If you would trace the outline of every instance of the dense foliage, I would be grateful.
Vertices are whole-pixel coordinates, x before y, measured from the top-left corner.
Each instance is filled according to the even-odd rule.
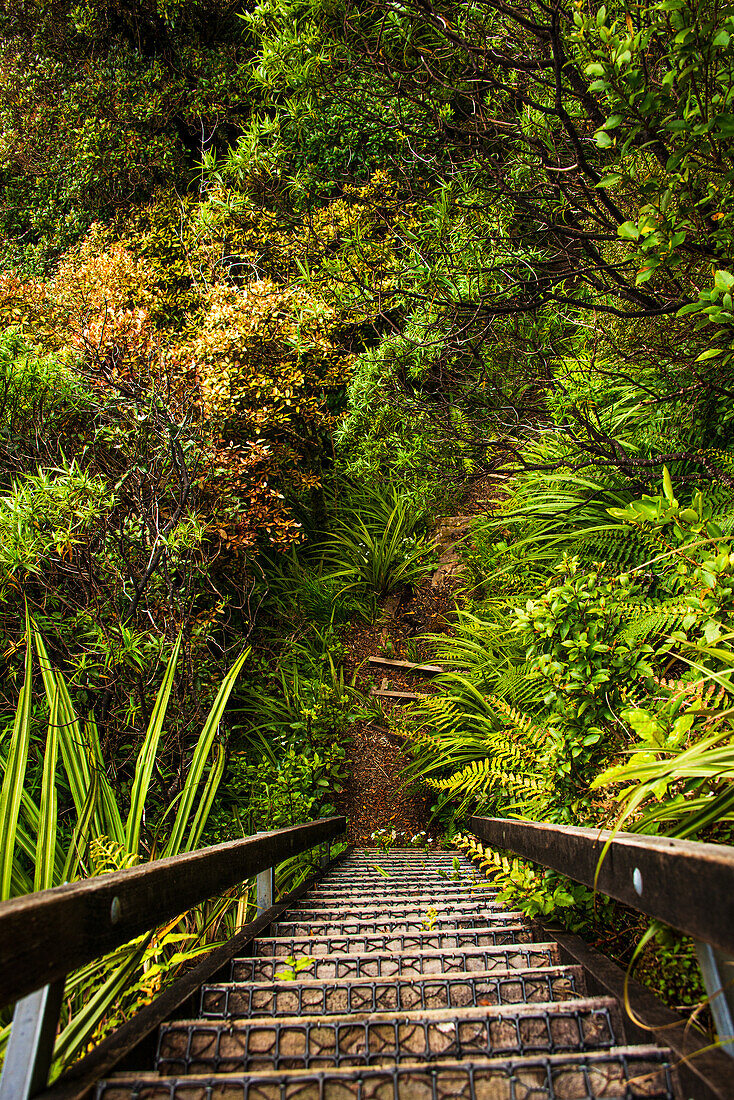
[[[212,842],[333,812],[345,777],[349,726],[368,712],[343,667],[349,624],[372,618],[385,596],[421,586],[435,566],[430,528],[476,478],[494,476],[494,499],[476,519],[463,552],[466,583],[454,627],[425,644],[449,669],[430,698],[398,723],[409,744],[408,776],[433,792],[434,826],[454,835],[469,809],[729,841],[734,803],[731,725],[734,458],[733,13],[709,0],[617,2],[453,0],[266,0],[251,8],[229,0],[53,3],[0,2],[0,622],[3,790],[0,881],[5,895],[155,855],[185,837]],[[567,909],[578,926],[598,918],[588,897],[494,853],[485,856],[530,913]],[[136,993],[78,1024],[62,1058],[149,994],[138,956],[110,961],[99,988],[125,964]],[[60,687],[100,778],[80,775],[57,729]],[[206,721],[224,683],[232,695],[214,734]],[[165,667],[166,724],[156,726],[156,700]],[[35,820],[45,821],[43,861],[30,840]],[[236,684],[229,672],[247,644],[251,654]],[[158,943],[158,976],[171,962]],[[138,821],[133,845],[121,821]]]

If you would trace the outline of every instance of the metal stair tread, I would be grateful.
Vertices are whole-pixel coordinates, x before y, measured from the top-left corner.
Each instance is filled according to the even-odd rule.
[[[356,1011],[394,1011],[489,1004],[511,1004],[547,1001],[568,1001],[583,997],[585,990],[582,969],[576,966],[547,967],[481,972],[462,972],[414,977],[349,978],[303,981],[228,982],[206,983],[201,987],[200,1010],[202,1018],[232,1018],[253,1015],[331,1014]]]
[[[364,920],[383,913],[390,918],[397,913],[411,919],[419,917],[425,917],[427,909],[434,909],[439,920],[454,914],[463,917],[481,917],[484,912],[505,914],[507,910],[505,906],[488,903],[482,904],[485,899],[463,903],[440,904],[440,899],[433,898],[420,905],[397,903],[380,905],[365,905],[361,907],[357,918],[351,918],[347,915],[344,919],[359,919]],[[331,920],[332,914],[335,919],[345,916],[343,907],[323,907],[305,906],[301,908],[294,906],[282,915],[278,923],[288,922],[291,916],[298,917],[299,921],[308,917],[320,921]]]
[[[558,1002],[417,1011],[337,1014],[311,1017],[264,1017],[233,1021],[180,1020],[161,1026],[156,1064],[161,1073],[200,1073],[208,1061],[214,1063],[214,1072],[221,1072],[221,1062],[247,1061],[248,1072],[267,1057],[277,1058],[280,1065],[287,1060],[321,1064],[386,1064],[386,1060],[405,1061],[418,1054],[435,1063],[445,1057],[495,1056],[500,1051],[506,1056],[534,1053],[610,1049],[622,1033],[618,1005],[614,999],[598,997],[563,1003]],[[266,1033],[273,1032],[277,1055],[265,1046]]]
[[[552,967],[508,968],[502,971],[473,971],[451,972],[444,974],[428,975],[424,977],[425,982],[440,981],[445,979],[469,981],[482,979],[484,977],[503,977],[534,976],[537,972],[546,975],[550,970],[559,976],[570,974],[577,975],[582,969],[576,965],[557,964]],[[290,988],[296,984],[313,987],[367,984],[373,984],[375,979],[367,977],[365,978],[349,978],[323,981],[308,979],[295,983],[289,979],[265,983]],[[228,986],[247,986],[253,984],[259,986],[264,983],[235,982],[210,982],[201,987],[206,990]],[[401,978],[394,976],[380,981],[399,983]]]
[[[392,871],[386,875],[364,876],[356,876],[352,875],[338,882],[330,882],[323,885],[335,889],[343,889],[345,884],[348,889],[352,890],[388,887],[400,886],[406,890],[431,889],[440,885],[463,889],[480,888],[483,882],[486,889],[487,880],[482,880],[472,876],[463,876],[459,879],[450,879],[440,875],[422,876],[407,875]]]
[[[278,935],[299,937],[327,932],[332,936],[342,934],[366,932],[380,933],[420,931],[455,931],[485,929],[490,930],[494,927],[502,927],[522,919],[522,914],[518,912],[485,912],[474,915],[453,914],[427,921],[426,915],[419,912],[413,916],[397,915],[393,917],[366,919],[345,916],[340,919],[321,921],[306,917],[299,920],[295,915],[289,918],[285,915],[273,923]]]
[[[505,925],[499,923],[492,927],[464,929],[440,929],[429,932],[422,930],[408,931],[339,933],[308,935],[286,935],[257,938],[255,950],[259,951],[259,946],[273,944],[289,945],[284,954],[292,954],[296,950],[306,950],[305,944],[311,944],[308,953],[321,956],[334,950],[332,942],[360,942],[371,947],[363,946],[359,950],[387,950],[387,942],[400,944],[395,950],[397,954],[406,949],[406,943],[401,941],[410,941],[410,950],[416,942],[440,941],[434,946],[459,947],[463,944],[473,944],[480,947],[498,945],[498,937],[507,944],[532,942],[532,933],[528,924],[517,922]],[[314,942],[324,947],[323,951],[314,947]],[[482,939],[488,940],[486,944],[477,941]],[[448,940],[456,941],[449,946]]]
[[[298,1015],[249,1018],[235,1018],[229,1021],[196,1017],[178,1019],[161,1025],[161,1031],[196,1026],[226,1030],[248,1025],[257,1026],[292,1024],[300,1023],[311,1028],[319,1026],[320,1021],[330,1024],[337,1022],[352,1022],[360,1024],[367,1022],[417,1021],[483,1017],[512,1018],[523,1015],[532,1016],[544,1012],[583,1012],[599,1008],[612,1009],[619,1014],[619,1007],[614,997],[595,995],[571,999],[567,1001],[519,1002],[508,1005],[461,1006],[445,1008],[420,1010],[397,1010],[357,1013],[340,1013],[309,1016],[307,1020]]]
[[[378,880],[354,881],[346,885],[333,886],[318,893],[318,896],[326,898],[334,896],[341,897],[357,902],[367,895],[381,898],[397,892],[407,896],[412,896],[430,893],[443,893],[449,895],[471,896],[475,893],[495,895],[500,891],[495,885],[488,886],[486,882],[482,885],[479,881],[464,880],[460,883],[449,883],[438,877],[429,880],[409,881],[396,875],[388,878],[382,877]]]
[[[379,951],[352,954],[345,952],[333,952],[328,955],[300,956],[310,959],[314,965],[331,964],[335,966],[351,964],[360,968],[365,965],[385,963],[396,965],[420,964],[432,961],[442,965],[448,960],[498,958],[509,956],[547,955],[551,960],[547,965],[558,965],[558,949],[555,943],[549,941],[524,944],[490,945],[482,947],[420,949],[406,953]],[[271,955],[256,955],[232,960],[232,972],[235,968],[257,965],[277,967],[283,967],[285,956]],[[293,980],[303,980],[310,975],[303,969]],[[262,979],[252,978],[238,979],[233,980],[257,981]],[[455,973],[441,969],[433,973]],[[537,969],[540,964],[525,964]],[[515,965],[506,969],[517,969]]]
[[[384,893],[388,896],[401,892],[407,898],[420,898],[421,895],[439,893],[441,897],[474,898],[488,894],[494,898],[500,891],[495,887],[490,887],[480,882],[445,882],[439,878],[438,882],[421,882],[414,887],[406,887],[402,881],[392,882],[384,881],[384,887],[377,882],[371,892],[372,898],[382,898]],[[297,905],[309,898],[319,898],[329,901],[334,898],[341,898],[349,900],[360,895],[360,887],[348,887],[330,886],[327,882],[326,886],[319,886],[309,892],[295,904]]]
[[[354,1095],[366,1100],[382,1095],[369,1089],[369,1083],[389,1080],[394,1083],[396,1096],[402,1095],[411,1100],[427,1100],[441,1094],[435,1091],[443,1079],[449,1078],[452,1096],[469,1096],[466,1087],[472,1088],[478,1100],[509,1100],[517,1095],[515,1086],[519,1077],[526,1076],[535,1096],[557,1096],[554,1079],[565,1073],[581,1072],[585,1086],[583,1091],[561,1092],[566,1100],[618,1096],[641,1096],[672,1097],[670,1051],[655,1046],[615,1046],[607,1050],[518,1057],[456,1059],[428,1063],[424,1061],[406,1062],[391,1066],[251,1071],[246,1074],[211,1074],[191,1075],[183,1078],[163,1077],[154,1072],[120,1073],[99,1084],[97,1100],[116,1100],[130,1094],[122,1091],[145,1087],[147,1100],[176,1097],[176,1084],[180,1081],[183,1095],[192,1099],[192,1089],[199,1086],[203,1096],[217,1095],[265,1096],[262,1086],[273,1084],[274,1090],[269,1095],[285,1098],[297,1094],[283,1091],[289,1084],[300,1087],[297,1095],[331,1100],[329,1085],[343,1086],[334,1090],[334,1096],[345,1097],[345,1086],[355,1083]],[[642,1068],[664,1078],[664,1083],[646,1082],[639,1074]],[[620,1070],[615,1081],[609,1073],[604,1082],[604,1067]],[[422,1078],[428,1078],[426,1089],[414,1089]],[[303,1091],[303,1085],[313,1085],[313,1093]],[[402,1092],[403,1080],[410,1088],[411,1092]],[[508,1084],[506,1090],[496,1088],[502,1081]],[[588,1081],[589,1074],[596,1074],[596,1081]],[[456,1086],[461,1082],[465,1083],[460,1092]],[[476,1084],[490,1086],[476,1090]],[[635,1077],[635,1092],[630,1086]]]
[[[502,908],[492,909],[493,919],[520,920],[525,916],[521,911]],[[372,919],[365,919],[358,915],[345,913],[340,921],[314,921],[313,924],[356,923],[361,923],[365,924],[374,923]],[[279,925],[291,923],[303,923],[296,919],[299,911],[290,909],[284,912],[275,923]],[[421,910],[416,907],[416,914],[420,916]]]
[[[454,905],[475,905],[487,901],[494,901],[498,891],[450,891],[432,890],[428,887],[418,895],[405,892],[403,899],[408,907],[419,907],[423,899],[427,901],[435,900],[445,906]],[[334,896],[313,894],[300,899],[287,911],[300,911],[311,908],[318,902],[324,908],[334,907],[340,900],[351,904],[355,903],[355,897],[339,895]],[[387,890],[381,895],[373,895],[359,906],[360,912],[367,908],[379,909],[383,903],[390,902],[400,891]]]

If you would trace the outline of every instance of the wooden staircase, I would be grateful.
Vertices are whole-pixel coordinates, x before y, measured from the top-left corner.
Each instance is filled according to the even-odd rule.
[[[462,1097],[483,1100],[588,1100],[594,1097],[675,1097],[670,1052],[657,1046],[627,1044],[621,1006],[612,998],[587,995],[583,968],[560,964],[557,944],[537,941],[521,915],[496,904],[495,892],[464,857],[448,852],[360,849],[350,854],[252,944],[252,956],[232,960],[228,979],[201,987],[197,1018],[169,1020],[160,1027],[154,1064],[113,1074],[96,1085],[98,1100],[215,1100],[239,1096],[245,1100],[433,1100]]]

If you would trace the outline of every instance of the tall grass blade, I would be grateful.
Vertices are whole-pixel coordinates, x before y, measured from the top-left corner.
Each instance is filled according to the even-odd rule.
[[[221,744],[215,746],[215,758],[212,763],[206,783],[201,795],[198,808],[183,851],[192,851],[197,848],[215,796],[224,773],[226,758],[225,748]]]
[[[102,834],[113,840],[122,847],[126,846],[125,828],[114,792],[105,771],[98,731],[95,719],[91,716],[85,721],[84,728],[85,738],[97,782],[98,794],[97,805],[104,824]]]
[[[164,856],[175,854],[181,850],[186,827],[191,813],[198,788],[227,703],[240,671],[250,651],[246,649],[235,662],[221,684],[216,698],[200,734],[187,775],[186,780],[169,839],[164,852]],[[209,778],[210,784],[217,770],[213,765]],[[217,788],[210,793],[212,798]],[[185,850],[191,850],[187,844]]]
[[[57,823],[57,805],[56,772],[59,736],[58,718],[59,714],[59,693],[57,688],[54,692],[50,709],[43,769],[37,841],[35,857],[34,890],[46,889],[54,885]]]
[[[30,635],[30,620],[26,610],[26,647],[24,680],[17,705],[11,741],[8,752],[2,787],[0,791],[0,900],[6,900],[11,896],[15,842],[29,749],[31,724],[32,663],[32,649]]]
[[[168,662],[143,745],[138,756],[131,796],[131,804],[125,828],[126,848],[131,854],[138,855],[145,802],[155,762],[157,750],[173,683],[174,674],[182,642],[182,635],[179,634]]]
[[[69,846],[62,873],[61,882],[68,882],[78,878],[84,877],[82,862],[86,854],[88,834],[94,814],[97,792],[96,775],[92,775],[86,799],[76,823]]]
[[[36,650],[38,654],[49,710],[53,703],[54,696],[58,693],[59,742],[63,762],[78,817],[84,812],[91,783],[91,771],[82,731],[63,676],[56,673],[52,667],[41,635],[34,625],[33,632]],[[99,818],[97,825],[100,833],[104,832],[103,822]]]

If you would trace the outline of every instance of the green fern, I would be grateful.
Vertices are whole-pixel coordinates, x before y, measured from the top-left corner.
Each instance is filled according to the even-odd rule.
[[[546,784],[541,777],[527,773],[519,773],[500,767],[490,758],[480,761],[474,761],[444,780],[427,780],[427,784],[434,790],[460,799],[460,809],[464,811],[472,801],[484,798],[498,787],[512,795],[536,796],[546,792]]]
[[[685,617],[693,612],[689,606],[678,602],[644,603],[630,603],[623,607],[621,614],[626,623],[621,630],[619,636],[621,640],[629,644],[633,643],[644,644],[655,638],[659,638],[677,629]]]
[[[622,569],[628,569],[642,564],[660,551],[660,540],[655,533],[639,527],[614,525],[610,522],[609,529],[585,533],[581,533],[575,543],[574,552],[582,561],[589,563],[601,561]]]

